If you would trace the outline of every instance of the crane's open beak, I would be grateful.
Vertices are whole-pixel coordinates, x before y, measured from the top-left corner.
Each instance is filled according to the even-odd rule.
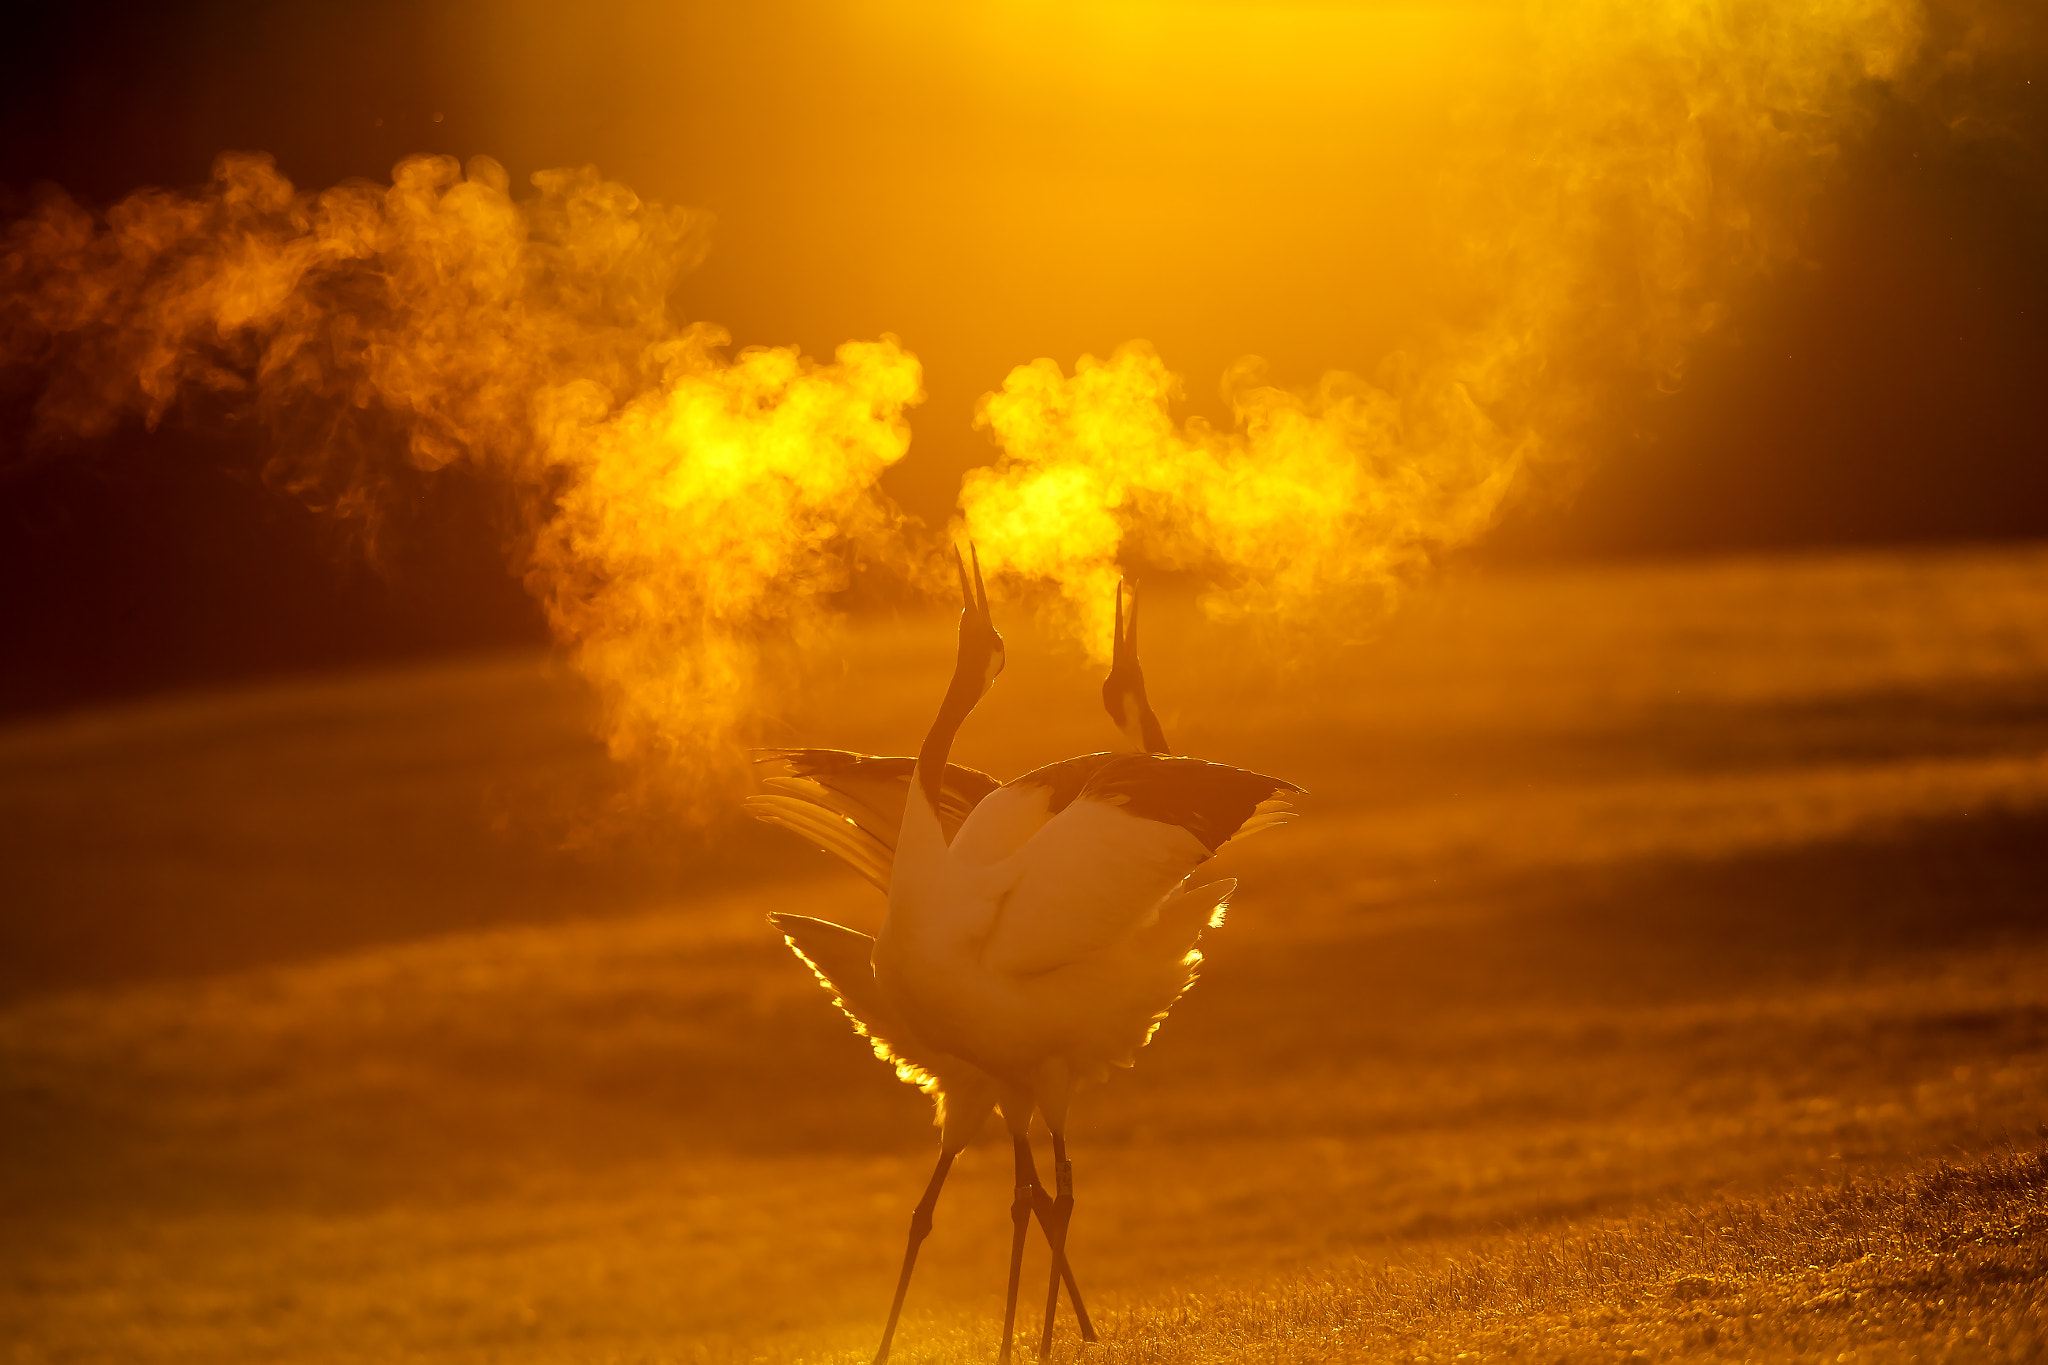
[[[1005,655],[1002,639],[993,626],[985,585],[978,561],[978,552],[970,540],[965,556],[955,547],[956,566],[963,599],[963,614],[961,628],[961,651],[963,663],[975,654],[979,654],[983,675],[982,692],[986,692],[1004,667]]]
[[[1165,753],[1167,746],[1163,733],[1149,703],[1137,650],[1138,603],[1136,582],[1121,579],[1117,585],[1111,671],[1104,680],[1102,692],[1105,708],[1134,753]]]

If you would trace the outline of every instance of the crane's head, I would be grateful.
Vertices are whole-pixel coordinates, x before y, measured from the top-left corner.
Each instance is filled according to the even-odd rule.
[[[1135,583],[1119,582],[1117,588],[1112,667],[1102,686],[1103,704],[1130,748],[1139,753],[1163,754],[1169,750],[1162,728],[1149,703],[1137,652],[1137,596]]]
[[[977,697],[984,695],[1003,669],[1005,661],[1003,641],[993,625],[976,553],[971,543],[968,557],[961,557],[956,546],[955,557],[964,603],[960,626],[955,681],[979,677]]]

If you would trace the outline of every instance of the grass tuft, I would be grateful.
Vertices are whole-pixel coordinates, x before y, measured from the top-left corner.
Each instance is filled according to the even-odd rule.
[[[1360,1260],[1275,1289],[1210,1296],[1180,1294],[1134,1306],[1109,1318],[1100,1348],[1067,1347],[1067,1356],[1116,1365],[1288,1364],[1345,1359],[1432,1361],[1503,1359],[1601,1361],[1644,1357],[2036,1360],[2048,1346],[2048,1311],[2039,1287],[2048,1280],[2048,1152],[2012,1151],[1972,1165],[1944,1163],[1902,1179],[1850,1181],[1837,1187],[1637,1212],[1631,1216],[1449,1248],[1417,1248],[1382,1264]]]

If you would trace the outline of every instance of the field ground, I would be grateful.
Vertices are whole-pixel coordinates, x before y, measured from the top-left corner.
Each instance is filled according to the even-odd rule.
[[[1115,1363],[1526,1358],[2040,1359],[2048,1338],[2048,551],[2029,549],[1728,562],[1449,579],[1369,643],[1289,656],[1163,599],[1147,615],[1147,668],[1170,735],[1190,752],[1289,776],[1311,788],[1301,822],[1225,854],[1244,887],[1197,986],[1132,1071],[1078,1107],[1073,1255]],[[539,660],[505,659],[150,702],[0,730],[0,1217],[0,1361],[851,1361],[871,1354],[907,1219],[932,1155],[926,1103],[873,1062],[761,920],[773,908],[875,926],[880,897],[816,853],[738,821],[658,838],[588,827],[618,791],[572,682]],[[993,1359],[1006,1248],[1008,1153],[985,1140],[949,1184],[898,1345],[902,1361]],[[861,623],[776,735],[899,753],[914,745],[948,660],[937,618]],[[999,611],[1013,666],[963,738],[963,758],[1003,774],[1107,741],[1084,667]]]

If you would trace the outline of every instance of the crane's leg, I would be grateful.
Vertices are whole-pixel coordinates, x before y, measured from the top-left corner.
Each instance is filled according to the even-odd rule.
[[[886,1365],[921,1243],[931,1230],[934,1212],[942,1187],[956,1156],[954,1151],[942,1150],[935,1169],[925,1192],[912,1214],[908,1239],[900,1274],[880,1346],[874,1360],[874,1365]]]
[[[1083,1341],[1090,1343],[1096,1342],[1098,1338],[1077,1286],[1069,1258],[1062,1252],[1055,1263],[1057,1274],[1067,1290],[1069,1301],[1074,1311]],[[1054,1214],[1055,1201],[1040,1189],[1034,1202],[1034,1208],[1050,1247],[1052,1243],[1050,1221]]]
[[[999,1365],[1010,1365],[1014,1330],[1021,1280],[1022,1260],[1026,1238],[1036,1202],[1043,1197],[1036,1180],[1035,1166],[1027,1136],[1021,1132],[1013,1134],[1016,1163],[1015,1189],[1012,1207],[1013,1237],[1010,1259],[1002,1342],[999,1354]]]
[[[1082,1339],[1093,1343],[1097,1337],[1082,1301],[1065,1253],[1065,1244],[1073,1203],[1072,1167],[1067,1157],[1063,1133],[1055,1131],[1053,1136],[1057,1197],[1047,1201],[1041,1192],[1039,1207],[1040,1220],[1049,1244],[1052,1258],[1038,1359],[1043,1362],[1049,1355],[1055,1323],[1060,1286],[1065,1283],[1074,1309]]]

